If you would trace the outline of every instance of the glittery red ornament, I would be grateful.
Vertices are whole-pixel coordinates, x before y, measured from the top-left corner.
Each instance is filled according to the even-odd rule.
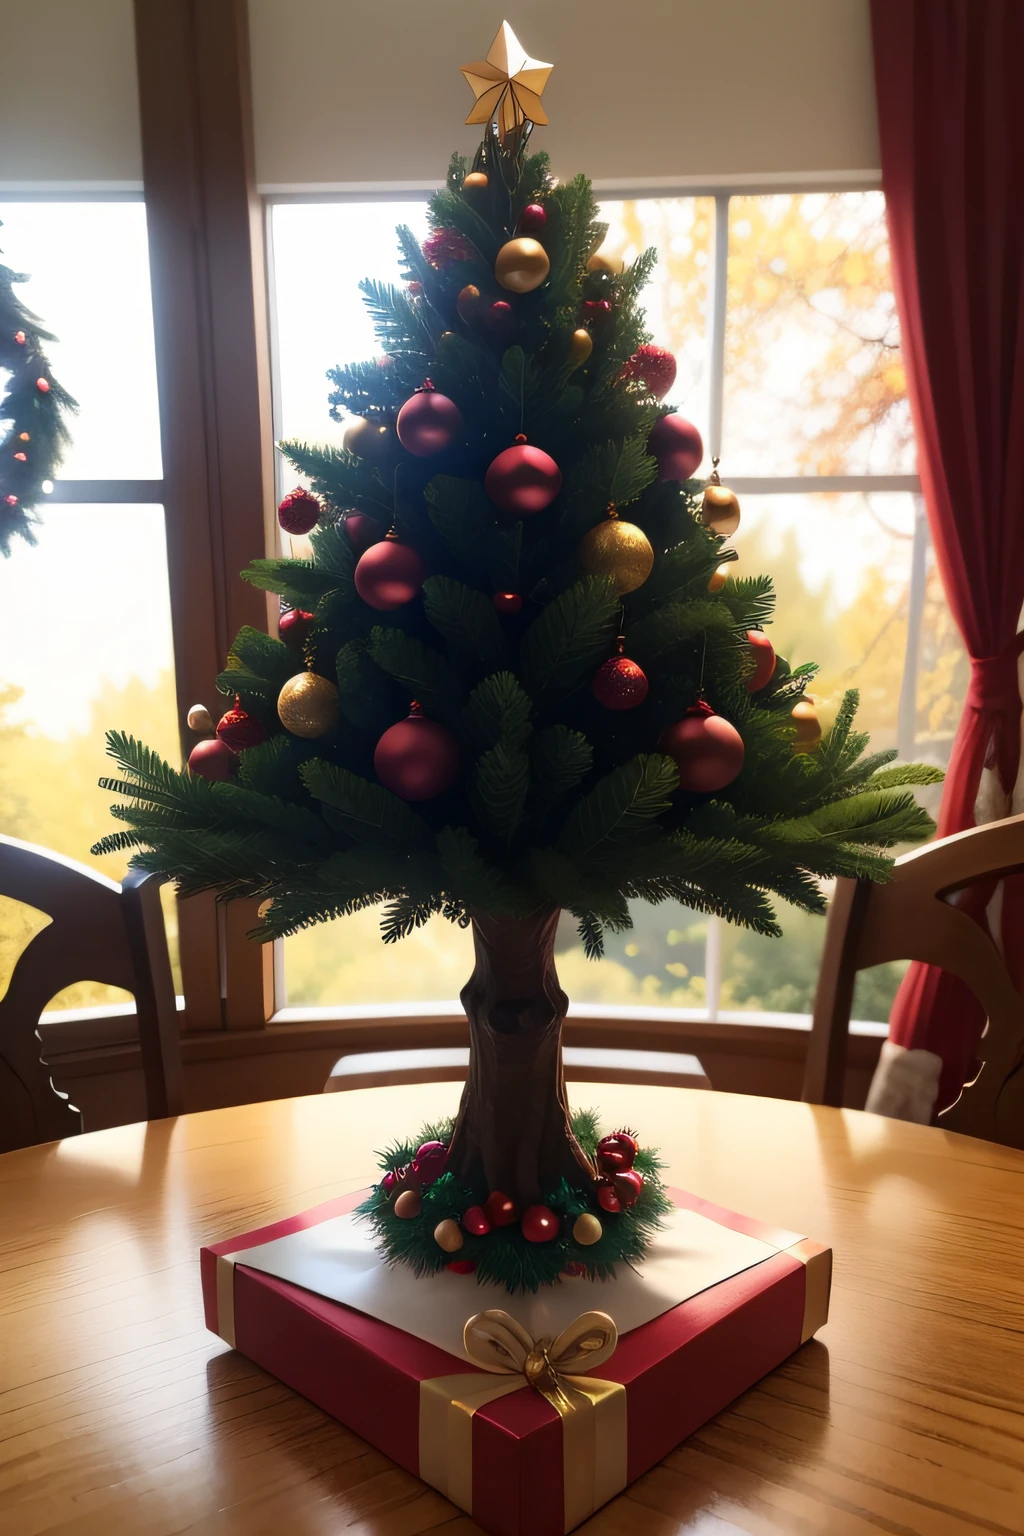
[[[407,451],[418,457],[430,457],[446,450],[465,434],[465,424],[457,405],[446,396],[426,385],[405,402],[398,414],[396,428],[399,441]]]
[[[657,459],[659,468],[659,480],[688,480],[694,475],[703,457],[704,450],[701,435],[694,425],[677,414],[669,414],[659,419],[648,438],[647,451]]]
[[[550,1241],[559,1235],[560,1221],[553,1211],[542,1205],[532,1205],[525,1210],[521,1219],[521,1227],[524,1238],[528,1241],[537,1243]]]
[[[444,1266],[446,1270],[459,1275],[468,1275],[473,1273],[477,1268],[477,1262],[469,1259],[458,1259],[450,1261]]]
[[[548,221],[547,212],[542,205],[535,203],[525,206],[521,213],[517,225],[517,233],[523,235],[536,235],[546,227]]]
[[[259,720],[241,708],[240,701],[236,698],[235,707],[222,716],[216,728],[217,737],[235,753],[260,744],[267,739],[267,731]]]
[[[503,510],[519,517],[536,515],[547,508],[557,496],[562,484],[562,474],[556,462],[546,453],[522,440],[499,454],[491,463],[485,475],[486,494]]]
[[[749,692],[757,692],[766,686],[774,674],[777,662],[773,647],[768,637],[760,630],[747,631],[747,639],[751,647],[754,661],[754,671],[747,677],[745,685]]]
[[[676,379],[677,369],[675,357],[668,349],[645,343],[625,363],[619,376],[621,380],[635,380],[643,383],[656,398],[661,399],[670,391]]]
[[[213,781],[222,781],[230,779],[235,773],[238,763],[237,754],[222,741],[216,738],[210,738],[199,742],[191,751],[188,761],[188,769],[191,774]]]
[[[482,1206],[477,1205],[467,1209],[462,1217],[462,1225],[469,1234],[476,1236],[485,1236],[492,1230],[492,1224],[486,1212]]]
[[[27,339],[25,331],[19,330],[14,333],[13,337],[14,343],[20,346],[25,345]]]
[[[624,1208],[629,1208],[635,1204],[643,1189],[643,1176],[635,1170],[630,1170],[612,1175],[612,1183],[620,1204]]]
[[[51,387],[48,381],[44,378],[38,378],[36,382],[36,387],[39,392],[45,394],[49,392]]]
[[[515,1223],[518,1218],[518,1212],[513,1201],[501,1191],[494,1191],[489,1194],[485,1203],[485,1212],[492,1225],[498,1227],[508,1226]]]
[[[596,1161],[601,1172],[610,1174],[631,1169],[638,1149],[637,1141],[629,1132],[619,1131],[603,1137],[598,1143],[596,1149]]]
[[[598,1202],[602,1209],[611,1213],[618,1213],[623,1207],[610,1178],[602,1178],[597,1181],[597,1196]]]
[[[513,616],[522,610],[524,602],[523,598],[519,593],[511,592],[495,593],[492,599],[493,605],[498,613],[504,616]]]
[[[612,310],[612,304],[608,299],[584,301],[581,307],[581,317],[584,323],[598,325],[605,323],[611,318]]]
[[[360,554],[386,537],[386,528],[372,517],[352,509],[344,516],[343,525],[351,546]]]
[[[649,689],[647,678],[640,666],[622,654],[605,662],[599,669],[592,680],[592,692],[598,703],[609,710],[624,711],[637,707],[646,699]]]
[[[423,1183],[430,1183],[437,1179],[443,1171],[447,1155],[447,1146],[439,1140],[431,1140],[420,1145],[415,1154],[411,1166],[412,1171]]]
[[[419,592],[425,576],[425,570],[422,559],[414,548],[389,537],[365,550],[355,566],[354,583],[359,596],[371,607],[379,611],[389,611],[410,602]]]
[[[454,736],[442,725],[415,712],[388,729],[379,739],[374,754],[374,768],[381,785],[408,802],[433,799],[452,788],[459,776],[461,761],[459,746]]]
[[[299,609],[293,609],[282,613],[279,619],[279,638],[285,643],[293,647],[302,649],[313,622],[314,616],[312,612]]]
[[[742,737],[731,723],[702,702],[690,707],[682,719],[671,726],[664,732],[659,745],[661,750],[675,760],[679,770],[680,788],[691,793],[710,793],[724,788],[736,778],[743,767],[745,752]]]
[[[278,518],[281,528],[290,535],[302,536],[308,533],[316,526],[321,514],[322,508],[318,499],[305,489],[297,487],[283,498],[278,508]]]
[[[465,262],[473,259],[474,252],[471,244],[459,230],[449,227],[442,227],[432,230],[424,239],[422,247],[424,257],[435,269],[440,271],[457,262]]]

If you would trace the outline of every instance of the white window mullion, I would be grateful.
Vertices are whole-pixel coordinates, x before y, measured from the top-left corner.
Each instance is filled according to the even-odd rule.
[[[927,555],[929,535],[923,496],[917,495],[915,499],[915,513],[911,570],[908,605],[906,648],[897,719],[897,745],[900,759],[907,762],[913,759],[916,736],[918,666],[927,577]]]

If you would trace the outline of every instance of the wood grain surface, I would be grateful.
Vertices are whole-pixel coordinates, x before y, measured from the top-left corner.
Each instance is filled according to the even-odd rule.
[[[104,1131],[0,1156],[0,1532],[5,1536],[416,1536],[429,1530],[468,1536],[478,1527],[434,1492],[203,1330],[198,1263],[199,1245],[253,1228],[370,1181],[375,1145],[455,1106],[456,1085],[420,1085],[263,1103]],[[832,1319],[824,1332],[587,1523],[588,1536],[753,1536],[880,1531],[902,1536],[1024,1532],[1024,1154],[949,1133],[836,1109],[696,1091],[578,1084],[570,1090],[574,1105],[600,1104],[609,1127],[629,1123],[662,1148],[672,1181],[711,1200],[832,1243],[836,1261]]]

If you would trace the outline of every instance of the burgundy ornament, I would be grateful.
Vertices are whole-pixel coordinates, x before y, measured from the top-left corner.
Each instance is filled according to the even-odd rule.
[[[483,1236],[488,1234],[492,1228],[491,1222],[482,1206],[477,1205],[467,1209],[462,1217],[462,1225],[469,1234],[476,1236]]]
[[[747,632],[747,640],[750,645],[754,661],[754,671],[747,677],[745,685],[748,691],[752,693],[763,689],[772,679],[777,664],[777,660],[771,641],[761,630],[752,630]]]
[[[499,614],[505,616],[512,616],[519,613],[523,608],[524,600],[521,594],[513,592],[500,592],[494,594],[492,600],[494,607]]]
[[[16,461],[23,462],[27,462],[27,455],[22,451],[18,451],[14,453],[13,457]]]
[[[310,532],[318,523],[322,510],[321,504],[318,499],[305,489],[297,487],[283,498],[278,507],[278,520],[281,527],[289,535],[302,536]]]
[[[44,378],[41,377],[36,380],[36,387],[39,392],[45,394],[50,392],[50,383]]]
[[[604,1173],[609,1173],[624,1171],[632,1168],[638,1149],[637,1141],[629,1132],[619,1131],[603,1137],[598,1143],[596,1149],[596,1157],[599,1169]]]
[[[537,1243],[550,1241],[559,1235],[560,1221],[555,1213],[544,1205],[532,1205],[525,1210],[521,1219],[521,1227],[524,1238],[528,1241]]]
[[[407,451],[418,457],[431,457],[446,450],[465,434],[465,423],[457,405],[447,397],[426,384],[401,406],[395,428],[400,442]]]
[[[523,208],[517,224],[517,234],[535,236],[546,227],[548,220],[546,209],[540,204],[532,203]]]
[[[612,1175],[612,1183],[620,1204],[624,1209],[629,1208],[636,1203],[643,1189],[643,1176],[635,1170],[630,1170]]]
[[[515,330],[515,317],[511,304],[504,300],[496,300],[486,309],[481,312],[480,317],[485,331],[492,342],[503,344],[511,338]]]
[[[423,1183],[430,1183],[437,1179],[443,1171],[448,1149],[444,1143],[438,1140],[431,1140],[420,1145],[415,1154],[411,1166],[413,1172]]]
[[[660,750],[673,758],[679,770],[680,788],[691,793],[711,793],[724,788],[736,779],[743,766],[745,753],[743,740],[736,728],[725,718],[716,714],[704,701],[689,707],[683,718],[665,730],[659,744]]]
[[[446,728],[414,711],[408,717],[389,728],[378,741],[374,755],[374,768],[381,785],[408,802],[433,799],[451,789],[459,777],[461,758],[457,741]]]
[[[638,707],[646,699],[649,689],[647,678],[638,664],[623,655],[618,655],[604,663],[594,676],[592,683],[592,692],[598,703],[609,710],[624,711]]]
[[[411,297],[415,298],[421,296],[423,292],[423,284],[418,280],[411,280],[408,284],[408,292]]]
[[[388,1198],[395,1193],[402,1183],[406,1173],[405,1167],[394,1170],[389,1170],[383,1176],[380,1182],[381,1192]]]
[[[355,510],[350,510],[343,519],[343,526],[350,543],[359,555],[386,537],[386,528],[376,520],[365,514]]]
[[[625,363],[619,376],[622,381],[641,381],[656,398],[661,399],[671,390],[677,375],[677,367],[674,355],[665,348],[650,344],[644,344]]]
[[[659,468],[659,480],[688,480],[694,475],[703,457],[704,451],[701,435],[694,425],[677,414],[669,414],[659,419],[648,438],[647,451],[657,459]]]
[[[211,781],[224,781],[233,777],[238,765],[237,755],[227,744],[215,737],[200,741],[191,751],[188,761],[188,771],[195,776],[199,776]]]
[[[621,1211],[622,1205],[614,1186],[610,1178],[600,1178],[597,1182],[597,1200],[603,1210],[612,1213],[617,1213]]]
[[[436,270],[440,271],[457,262],[464,262],[472,260],[474,254],[472,245],[459,230],[451,227],[440,227],[432,230],[424,239],[422,247],[424,257]]]
[[[600,326],[608,321],[612,314],[612,303],[606,299],[600,300],[587,300],[582,303],[580,313],[584,323]]]
[[[387,611],[400,607],[413,600],[420,591],[425,575],[425,570],[421,556],[411,547],[390,536],[372,546],[361,555],[355,567],[354,583],[359,596],[371,607],[379,611]]]
[[[298,649],[302,648],[313,624],[314,616],[312,612],[299,609],[292,609],[281,613],[279,620],[279,638],[288,645]]]
[[[234,752],[239,752],[260,744],[267,740],[267,731],[259,720],[241,708],[240,701],[236,698],[234,708],[223,715],[216,728],[217,737]]]
[[[557,496],[562,484],[562,474],[557,464],[548,454],[526,442],[521,433],[515,445],[503,451],[490,464],[485,477],[485,489],[489,497],[504,511],[519,517],[533,516],[546,509]]]
[[[518,1220],[518,1211],[513,1201],[501,1191],[492,1191],[486,1199],[484,1208],[487,1216],[493,1226],[501,1227],[513,1224]]]

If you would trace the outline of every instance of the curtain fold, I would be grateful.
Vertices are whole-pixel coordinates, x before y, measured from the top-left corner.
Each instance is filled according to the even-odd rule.
[[[1018,682],[1018,624],[1024,598],[1024,3],[1020,0],[872,0],[872,27],[882,167],[896,296],[924,498],[943,587],[971,660],[970,687],[952,751],[939,819],[940,836],[975,825],[975,807],[985,769],[995,776],[997,814],[1008,814],[1020,762],[1021,700]],[[937,1109],[952,1103],[971,1072],[985,1016],[973,996],[955,977],[915,963],[899,991],[890,1022],[891,1042],[936,1053],[942,1060]],[[1004,952],[1018,981],[1024,971],[1024,876],[1007,881],[1001,910]],[[976,889],[961,902],[982,921],[989,892]]]

